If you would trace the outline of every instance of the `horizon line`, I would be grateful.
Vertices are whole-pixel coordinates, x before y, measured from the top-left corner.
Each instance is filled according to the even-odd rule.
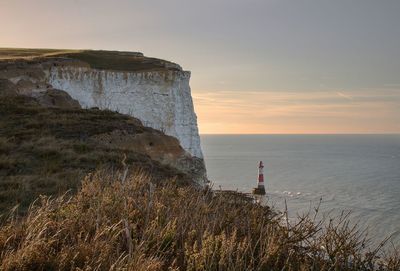
[[[199,135],[400,135],[400,132],[395,132],[397,133],[199,133]]]

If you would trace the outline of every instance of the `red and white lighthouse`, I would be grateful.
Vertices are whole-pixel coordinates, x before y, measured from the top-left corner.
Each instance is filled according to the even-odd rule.
[[[262,161],[259,162],[258,175],[258,188],[264,188],[264,174],[263,172],[264,166]]]
[[[262,161],[259,162],[258,173],[258,183],[257,187],[253,189],[253,194],[261,195],[265,195],[266,193],[264,183],[264,166]]]

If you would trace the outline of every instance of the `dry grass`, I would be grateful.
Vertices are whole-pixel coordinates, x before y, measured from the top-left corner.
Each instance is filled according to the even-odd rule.
[[[303,217],[294,225],[281,224],[282,216],[272,212],[269,208],[254,204],[242,195],[233,193],[212,194],[189,187],[180,187],[172,183],[155,186],[147,175],[140,171],[130,175],[98,172],[86,177],[80,191],[72,197],[68,195],[52,199],[41,197],[30,209],[25,219],[17,219],[12,213],[0,229],[0,270],[400,270],[400,259],[398,253],[380,257],[380,250],[372,251],[365,249],[364,235],[348,225],[346,217],[333,220],[325,226],[309,216]]]

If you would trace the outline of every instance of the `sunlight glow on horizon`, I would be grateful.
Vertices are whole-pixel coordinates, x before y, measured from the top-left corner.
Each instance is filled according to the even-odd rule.
[[[198,119],[200,134],[393,134],[400,133],[400,121],[396,121],[400,93],[396,90],[384,89],[379,96],[374,92],[363,91],[350,94],[336,91],[299,93],[294,92],[260,91],[234,92],[230,91],[212,92],[197,92],[193,94],[194,103]]]

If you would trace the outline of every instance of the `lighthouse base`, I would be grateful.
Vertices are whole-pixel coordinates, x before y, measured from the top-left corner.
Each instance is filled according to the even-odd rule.
[[[253,189],[252,193],[256,195],[265,195],[266,193],[265,188],[263,187],[256,187],[258,188],[253,188]]]

